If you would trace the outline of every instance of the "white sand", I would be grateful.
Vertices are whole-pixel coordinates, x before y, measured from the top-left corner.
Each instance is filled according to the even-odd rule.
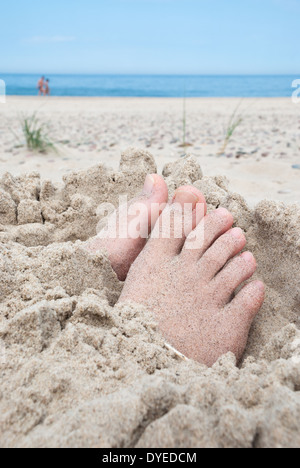
[[[194,159],[181,159],[164,171],[170,192],[183,183],[193,183],[205,193],[210,210],[221,204],[232,212],[238,225],[245,229],[249,248],[254,252],[259,265],[258,276],[264,280],[268,289],[266,301],[252,328],[242,365],[239,369],[232,354],[222,357],[211,370],[193,362],[182,361],[166,347],[149,310],[125,305],[114,307],[122,287],[104,256],[88,254],[81,243],[95,233],[98,220],[97,207],[103,200],[116,203],[119,194],[129,192],[130,196],[142,189],[144,176],[155,165],[150,156],[138,151],[129,151],[123,157],[123,170],[119,172],[105,171],[101,166],[65,177],[64,187],[56,188],[49,182],[41,182],[37,175],[16,178],[6,175],[0,182],[0,239],[0,299],[0,445],[4,447],[300,447],[300,347],[299,314],[300,255],[299,248],[300,210],[295,206],[288,207],[272,202],[262,202],[255,211],[249,210],[241,197],[228,191],[223,178],[202,177]]]
[[[54,98],[8,97],[6,105],[0,105],[0,175],[8,171],[16,175],[36,170],[44,177],[57,181],[61,180],[62,175],[74,170],[84,169],[102,161],[117,170],[121,151],[131,145],[149,149],[154,154],[160,172],[166,163],[174,161],[186,151],[181,147],[183,131],[183,99],[89,98]],[[290,203],[300,201],[300,170],[292,169],[292,165],[300,163],[300,105],[294,104],[291,99],[244,99],[241,105],[244,119],[227,148],[225,157],[216,157],[224,139],[224,134],[231,114],[239,103],[239,99],[201,99],[187,99],[187,141],[193,145],[186,150],[194,154],[206,175],[224,175],[228,177],[231,189],[242,194],[251,206],[265,198]],[[22,139],[19,119],[23,113],[29,115],[36,111],[42,120],[49,123],[49,133],[58,144],[61,155],[35,155],[23,149],[14,148],[17,142],[12,130]],[[239,152],[246,153],[239,156]]]
[[[255,154],[229,158],[214,156],[221,143],[222,127],[235,104],[234,100],[188,100],[188,128],[196,159],[175,159],[183,151],[171,140],[180,136],[181,101],[177,100],[52,99],[48,100],[9,98],[7,106],[1,106],[1,140],[0,221],[0,446],[8,447],[300,447],[300,242],[300,210],[298,205],[287,206],[273,201],[263,201],[254,209],[249,209],[241,196],[232,192],[232,188],[244,194],[251,205],[265,197],[293,202],[299,200],[299,171],[290,169],[297,162],[299,126],[298,109],[287,100],[260,100],[249,110],[249,114],[227,151],[260,149]],[[141,190],[145,175],[155,167],[153,157],[132,149],[124,155],[121,170],[106,170],[102,165],[74,174],[69,172],[103,161],[116,168],[120,158],[120,149],[136,142],[142,148],[152,139],[151,150],[156,156],[161,170],[164,162],[174,161],[163,171],[171,194],[180,184],[195,184],[206,196],[209,210],[221,205],[232,211],[236,222],[246,233],[249,248],[256,256],[259,268],[257,274],[267,284],[267,299],[253,325],[243,360],[238,368],[232,354],[222,357],[211,370],[193,362],[184,362],[166,347],[151,314],[141,307],[115,306],[122,287],[104,255],[87,254],[83,243],[95,233],[99,219],[98,204],[108,201],[116,204],[119,195],[126,193],[131,197]],[[50,121],[54,139],[68,139],[75,143],[87,143],[74,148],[64,145],[65,156],[35,156],[21,149],[12,149],[14,140],[7,127],[7,121],[17,131],[16,115],[22,111],[40,107],[41,116]],[[206,176],[225,173],[231,181],[228,188],[224,178]],[[64,173],[64,185],[57,186],[48,179],[59,181]],[[15,175],[33,170],[41,172],[19,177]],[[280,189],[291,190],[290,194],[278,194]],[[260,157],[267,150],[270,156]],[[202,165],[203,177],[197,163]]]

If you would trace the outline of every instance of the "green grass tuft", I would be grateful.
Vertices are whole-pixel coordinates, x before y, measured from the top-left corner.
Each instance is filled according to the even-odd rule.
[[[26,143],[28,150],[34,151],[42,153],[46,153],[52,151],[57,152],[54,143],[49,139],[47,131],[45,124],[41,123],[36,114],[34,114],[28,117],[24,117],[21,122],[23,135],[24,135]]]
[[[183,104],[183,115],[182,119],[183,127],[183,138],[182,147],[185,148],[186,146],[186,98],[184,95]]]
[[[223,154],[224,154],[225,151],[235,131],[242,123],[244,119],[241,113],[237,113],[241,105],[241,101],[232,114],[229,121],[225,134],[225,138],[222,146],[218,153],[219,156]]]

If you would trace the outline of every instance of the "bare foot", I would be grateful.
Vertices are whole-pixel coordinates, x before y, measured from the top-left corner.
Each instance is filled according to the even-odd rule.
[[[166,211],[171,212],[171,234],[175,224],[183,223],[183,214],[173,203],[166,208],[156,225],[146,246],[130,269],[121,297],[120,302],[128,301],[144,305],[155,313],[161,330],[168,342],[187,357],[198,361],[209,366],[213,365],[220,356],[228,352],[233,352],[239,360],[244,351],[252,321],[262,305],[266,288],[263,283],[256,281],[249,283],[234,297],[235,290],[253,275],[256,269],[256,263],[252,253],[245,252],[238,256],[247,243],[241,228],[232,229],[233,217],[226,209],[220,208],[205,216],[205,204],[201,220],[194,218],[188,237],[164,239],[156,233],[162,233],[166,228],[161,226],[161,220]],[[202,194],[193,188],[178,189],[172,202],[187,203],[204,202]]]
[[[128,207],[122,207],[115,213],[116,225],[104,230],[86,244],[87,249],[94,252],[104,249],[107,253],[113,268],[121,281],[125,280],[130,267],[145,245],[152,228],[155,224],[168,199],[168,190],[165,182],[163,178],[156,174],[147,175],[142,194],[129,202]],[[131,223],[133,224],[133,233],[129,232]],[[140,234],[136,232],[137,223]]]

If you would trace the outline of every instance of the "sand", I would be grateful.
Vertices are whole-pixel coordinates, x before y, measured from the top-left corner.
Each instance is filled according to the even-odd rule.
[[[299,165],[300,135],[300,104],[294,104],[291,98],[253,99],[221,99],[201,98],[186,99],[186,140],[190,145],[187,150],[182,148],[183,134],[183,99],[109,98],[62,98],[12,97],[8,96],[6,105],[0,105],[0,176],[8,171],[15,175],[38,171],[43,177],[59,183],[63,176],[75,170],[86,169],[102,161],[117,171],[121,152],[132,145],[148,149],[155,155],[159,171],[169,162],[173,162],[188,150],[194,154],[207,176],[225,175],[229,180],[231,189],[241,194],[252,208],[264,198],[293,204],[300,201],[300,170],[291,166]],[[23,115],[31,115],[34,111],[49,128],[49,135],[59,148],[60,154],[38,155],[19,147],[23,142],[20,121]],[[223,144],[225,131],[230,117],[238,104],[244,120],[234,134],[222,157],[215,157]]]
[[[135,195],[142,189],[145,175],[155,169],[155,160],[149,152],[132,148],[122,154],[120,170],[108,169],[100,164],[89,169],[65,175],[62,184],[55,184],[36,173],[18,177],[6,173],[0,181],[0,262],[1,266],[0,293],[0,364],[1,372],[0,395],[0,443],[2,447],[247,447],[300,447],[300,338],[299,323],[300,301],[300,209],[298,205],[286,205],[273,201],[262,201],[255,209],[249,208],[242,196],[232,192],[225,178],[203,175],[197,157],[187,156],[167,165],[163,171],[171,194],[180,184],[193,184],[206,194],[209,210],[221,205],[231,210],[237,224],[245,230],[249,249],[255,253],[259,267],[257,274],[267,284],[267,299],[253,325],[244,357],[239,364],[231,354],[222,357],[211,369],[192,361],[184,361],[165,345],[151,312],[140,306],[116,305],[122,287],[104,254],[90,254],[85,249],[86,240],[94,235],[100,218],[97,209],[100,203],[109,201],[116,204],[120,194]]]

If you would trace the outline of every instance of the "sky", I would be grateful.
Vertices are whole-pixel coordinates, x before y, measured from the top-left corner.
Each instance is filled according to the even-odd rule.
[[[0,73],[28,73],[51,74],[55,73],[108,74],[299,74],[300,0],[80,0],[54,0],[48,1],[16,0],[1,3],[0,39],[1,43]]]

